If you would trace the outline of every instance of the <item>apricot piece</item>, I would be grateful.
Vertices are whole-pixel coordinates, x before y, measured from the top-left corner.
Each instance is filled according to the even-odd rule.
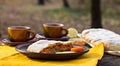
[[[80,52],[84,51],[84,48],[82,47],[74,47],[76,48],[71,48],[71,51],[76,52]]]
[[[75,41],[74,44],[78,44],[82,46],[83,46],[87,43],[85,42]]]

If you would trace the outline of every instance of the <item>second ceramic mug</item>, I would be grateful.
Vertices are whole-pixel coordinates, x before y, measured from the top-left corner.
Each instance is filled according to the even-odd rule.
[[[65,26],[63,24],[55,23],[46,23],[44,24],[43,25],[44,33],[45,37],[50,38],[59,38],[67,35],[68,33],[67,29],[62,28]]]
[[[31,31],[31,28],[27,26],[10,26],[9,28],[8,26],[8,31],[9,39],[10,41],[19,42],[24,42],[30,40],[31,40],[35,37],[35,33]]]

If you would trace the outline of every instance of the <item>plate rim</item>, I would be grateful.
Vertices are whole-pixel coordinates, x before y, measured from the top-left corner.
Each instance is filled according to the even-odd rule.
[[[89,48],[85,46],[83,47],[86,48],[86,50],[82,52],[69,53],[61,54],[53,54],[43,53],[39,53],[31,52],[23,51],[17,48],[20,46],[28,45],[32,45],[29,43],[25,43],[27,44],[21,44],[16,46],[15,48],[18,52],[25,53],[29,53],[38,54],[51,55],[59,55],[72,54],[80,54],[86,52],[90,51],[89,50]]]
[[[39,35],[46,37],[44,38],[37,38],[40,40],[56,40],[65,41],[69,40],[69,37],[67,35],[60,38],[48,38],[43,35],[45,34],[36,34]]]
[[[38,39],[35,38],[31,40],[24,42],[13,42],[8,39],[8,38],[4,38],[0,40],[0,42],[4,43],[11,46],[23,44],[30,43],[32,43],[38,40]]]
[[[30,43],[26,43],[28,44],[22,44],[18,45],[15,47],[16,51],[17,51],[23,54],[29,58],[34,59],[48,60],[68,60],[75,59],[88,52],[89,50],[89,49],[86,45],[87,50],[83,52],[67,53],[63,54],[54,54],[42,53],[28,52],[26,50],[27,48],[26,47],[24,48],[23,48],[25,45],[29,45],[27,47],[30,45],[32,44]],[[22,48],[20,47],[21,45],[23,49],[26,49],[24,50],[19,49],[19,47]]]

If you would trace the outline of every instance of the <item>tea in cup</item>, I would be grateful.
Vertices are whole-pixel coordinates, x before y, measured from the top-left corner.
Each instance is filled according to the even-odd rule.
[[[45,23],[44,25],[43,23],[44,35],[45,37],[50,38],[59,38],[67,35],[68,33],[67,29],[62,28],[65,26],[63,24],[55,23]]]
[[[27,26],[11,26],[7,28],[9,29],[8,30],[9,40],[15,42],[24,42],[30,40],[31,40],[35,37],[35,33],[31,31],[31,28]]]

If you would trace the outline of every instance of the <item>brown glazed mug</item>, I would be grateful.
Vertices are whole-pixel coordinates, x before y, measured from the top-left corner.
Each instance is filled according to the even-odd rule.
[[[31,31],[31,28],[27,26],[10,26],[9,28],[8,26],[8,31],[9,39],[10,41],[19,42],[25,42],[29,40],[31,40],[35,37],[35,33]]]
[[[62,28],[65,26],[63,24],[55,23],[45,23],[44,25],[43,23],[44,35],[45,37],[50,38],[59,38],[67,35],[68,33],[67,29]]]

